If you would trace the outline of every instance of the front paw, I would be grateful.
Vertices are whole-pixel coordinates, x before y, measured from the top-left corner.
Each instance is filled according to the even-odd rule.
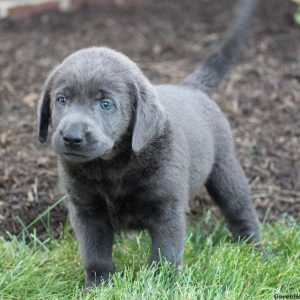
[[[88,292],[93,288],[98,286],[102,284],[107,284],[114,273],[114,267],[112,266],[101,266],[103,267],[98,266],[97,268],[93,267],[86,268],[85,290]]]

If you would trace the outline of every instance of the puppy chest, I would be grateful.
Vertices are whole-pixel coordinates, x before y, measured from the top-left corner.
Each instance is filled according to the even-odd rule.
[[[157,220],[161,215],[163,210],[162,201],[152,196],[153,192],[149,186],[147,178],[133,174],[125,174],[128,176],[120,176],[116,173],[108,172],[103,173],[92,176],[92,171],[88,174],[81,174],[72,180],[68,181],[71,185],[67,190],[70,197],[77,206],[93,214],[107,214],[110,218],[113,224],[120,228],[143,229]]]
[[[142,229],[146,227],[160,217],[162,210],[162,204],[158,201],[152,199],[147,194],[144,188],[135,186],[135,188],[118,185],[115,190],[106,189],[102,188],[99,195],[103,202],[103,197],[104,195],[107,208],[107,213],[111,219],[112,223],[116,225],[121,228],[138,229]]]

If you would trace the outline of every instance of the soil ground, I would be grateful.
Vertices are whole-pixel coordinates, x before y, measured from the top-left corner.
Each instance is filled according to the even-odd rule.
[[[36,129],[36,105],[43,82],[48,72],[65,57],[77,49],[97,45],[105,45],[123,52],[137,62],[154,83],[175,83],[193,70],[196,64],[219,45],[224,35],[224,31],[232,18],[232,11],[235,1],[227,0],[220,1],[198,0],[146,0],[142,5],[133,8],[101,7],[88,7],[73,13],[48,13],[18,22],[0,21],[0,227],[2,231],[8,230],[13,233],[18,233],[21,227],[20,218],[25,225],[35,218],[58,198],[56,160],[48,145],[43,147],[37,142]],[[252,186],[253,200],[262,220],[268,210],[268,220],[288,215],[300,218],[300,144],[299,139],[300,117],[300,27],[294,24],[292,15],[296,8],[290,1],[274,0],[264,0],[255,22],[252,36],[244,50],[239,62],[215,94],[214,98],[230,120],[234,133],[238,155]],[[61,204],[52,211],[51,226],[58,232],[60,223],[66,219],[66,212]],[[193,214],[199,214],[203,203],[215,210],[204,191],[193,205]],[[42,232],[44,227],[41,223],[37,231]]]

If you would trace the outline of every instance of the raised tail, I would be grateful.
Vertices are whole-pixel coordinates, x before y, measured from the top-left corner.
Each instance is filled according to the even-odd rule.
[[[201,64],[200,64],[196,70],[185,78],[180,84],[193,87],[201,90],[209,95],[217,88],[229,70],[231,66],[236,60],[251,28],[253,17],[254,17],[259,0],[240,0],[238,5],[235,19],[229,31],[228,37],[222,47],[215,53],[211,55]]]

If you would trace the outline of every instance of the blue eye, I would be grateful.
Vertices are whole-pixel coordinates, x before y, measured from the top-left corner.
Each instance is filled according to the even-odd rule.
[[[112,110],[114,107],[113,103],[111,103],[113,102],[107,99],[103,99],[101,100],[100,101],[100,105],[103,110]]]
[[[68,101],[66,97],[64,96],[60,96],[57,98],[57,102],[60,106],[64,106],[67,105]]]

